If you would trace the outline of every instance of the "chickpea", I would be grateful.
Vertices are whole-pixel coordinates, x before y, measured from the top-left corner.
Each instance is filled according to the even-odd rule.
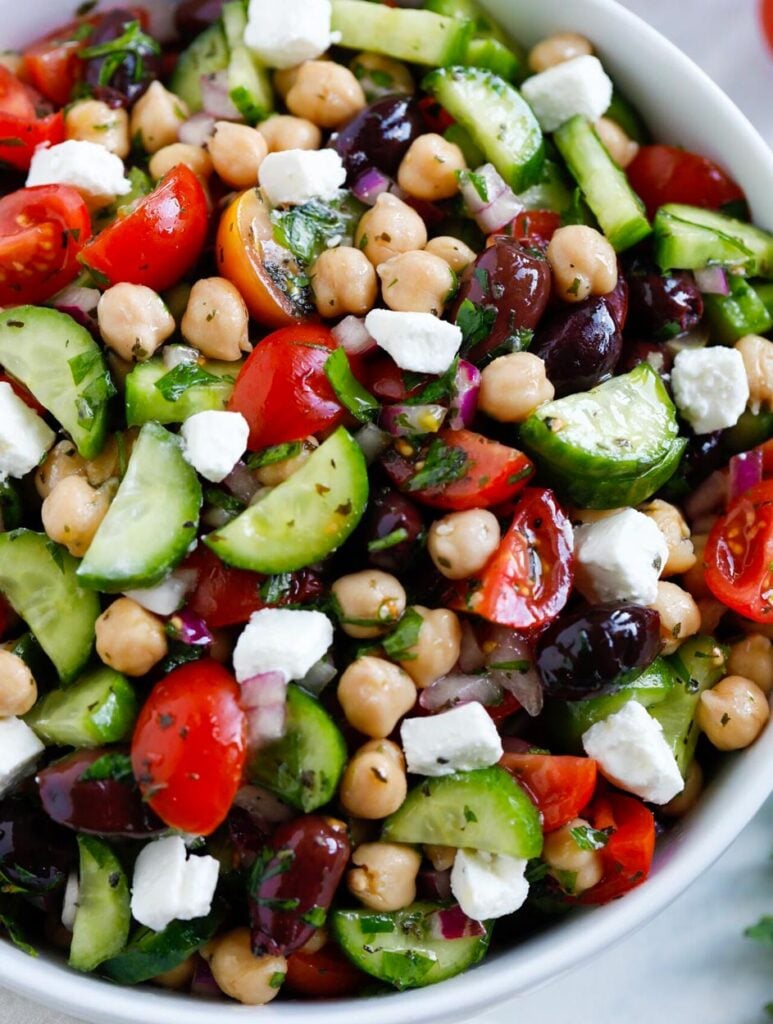
[[[363,316],[372,309],[376,301],[378,290],[375,270],[364,253],[359,249],[348,246],[339,246],[322,252],[312,267],[310,275],[316,307],[321,316],[333,318],[349,314]]]
[[[567,302],[579,302],[592,295],[606,295],[615,289],[618,278],[617,256],[613,247],[601,233],[586,225],[571,225],[557,229],[548,245],[547,254],[557,292]]]
[[[104,663],[118,671],[130,676],[136,677],[144,675],[167,654],[168,646],[163,621],[129,598],[121,597],[108,607],[96,621],[96,652]]]
[[[257,186],[259,169],[268,151],[268,144],[263,134],[254,128],[225,121],[219,121],[215,123],[213,135],[207,145],[214,169],[224,183],[233,189],[245,189]]]
[[[482,370],[478,409],[499,422],[516,423],[525,421],[536,408],[555,397],[555,389],[546,376],[545,363],[538,357],[528,352],[518,352],[498,357]]]
[[[223,278],[214,277],[197,280],[191,291],[185,313],[181,322],[181,332],[188,342],[209,358],[230,361],[238,360],[242,353],[251,349],[248,337],[249,314],[245,302],[235,285]]]
[[[309,60],[300,66],[296,77],[285,98],[286,105],[292,114],[302,117],[323,128],[334,129],[347,122],[367,104],[362,87],[349,69],[332,61]]]
[[[368,103],[387,95],[403,94],[412,95],[415,90],[413,77],[406,64],[374,52],[364,52],[357,55],[350,63],[350,69],[361,85]]]
[[[727,667],[730,674],[743,676],[756,684],[764,693],[769,694],[773,688],[773,644],[769,638],[759,633],[752,633],[731,646]]]
[[[741,353],[748,381],[750,394],[750,407],[755,414],[764,406],[771,408],[773,404],[773,342],[757,335],[746,335],[735,344],[735,349]]]
[[[289,68],[278,69],[273,72],[273,84],[275,90],[282,100],[286,100],[287,95],[292,87],[296,82],[301,65],[297,65]]]
[[[770,708],[765,693],[754,682],[741,676],[733,675],[724,678],[711,689],[701,694],[696,717],[698,724],[709,740],[718,750],[726,751],[742,749],[749,746],[760,734],[770,715]]]
[[[364,656],[351,663],[342,675],[338,685],[337,695],[347,721],[360,732],[372,738],[384,738],[390,735],[399,721],[414,705],[417,696],[416,687],[409,675],[395,664],[376,657]]]
[[[311,454],[319,446],[315,437],[311,436],[303,440],[301,449],[296,455],[271,464],[259,467],[256,472],[257,481],[264,487],[274,487],[288,479],[305,463]]]
[[[8,650],[0,649],[0,718],[25,715],[36,703],[38,693],[36,682],[29,668],[22,658]]]
[[[278,955],[257,956],[253,954],[250,930],[244,926],[228,933],[217,941],[208,963],[216,982],[225,994],[245,1005],[264,1005],[276,998],[287,971],[287,962],[284,956]]]
[[[430,862],[436,871],[444,871],[452,868],[456,855],[457,849],[454,847],[432,844],[428,844],[423,846],[423,852]]]
[[[73,475],[61,479],[44,500],[41,510],[41,517],[46,534],[54,541],[65,546],[73,557],[82,557],[88,549],[109,508],[114,491],[113,487],[94,488],[81,476]]]
[[[690,764],[686,772],[684,789],[666,804],[660,807],[660,811],[667,816],[675,818],[682,818],[695,806],[703,788],[703,772],[699,763],[694,759]]]
[[[571,830],[592,828],[583,818],[577,818],[555,831],[548,833],[545,837],[542,858],[549,865],[550,873],[558,882],[563,890],[573,895],[579,894],[589,889],[600,881],[604,872],[603,863],[598,851],[591,849],[582,849]]]
[[[397,578],[392,575],[377,569],[368,569],[341,577],[332,585],[332,594],[338,604],[341,627],[347,635],[359,639],[373,638],[383,634],[402,617],[406,606],[406,596],[404,588]]]
[[[475,260],[476,255],[474,251],[462,241],[450,236],[439,236],[430,240],[425,247],[425,251],[444,260],[456,274],[460,274],[465,268]]]
[[[501,533],[498,521],[491,512],[481,509],[472,509],[447,515],[431,524],[428,540],[428,551],[439,572],[447,578],[455,580],[468,578],[481,570],[499,546]]]
[[[457,192],[459,188],[457,173],[466,169],[466,162],[461,149],[456,144],[449,142],[441,135],[429,133],[418,136],[412,143],[402,159],[398,172],[398,184],[406,192],[415,198],[430,201],[436,201],[452,198]]]
[[[674,583],[659,580],[657,599],[649,606],[660,614],[660,633],[663,646],[661,653],[666,656],[674,653],[685,639],[698,633],[701,627],[701,617],[699,608],[690,594]]]
[[[91,142],[102,146],[122,159],[126,158],[130,153],[129,118],[127,111],[122,108],[112,108],[106,103],[100,100],[86,99],[73,104],[65,113],[65,131],[67,139]]]
[[[93,487],[99,487],[122,474],[123,469],[130,456],[139,432],[139,428],[130,428],[121,434],[113,434],[108,437],[100,454],[86,463],[85,468],[86,478]]]
[[[97,316],[100,333],[105,344],[125,360],[144,360],[150,358],[154,353],[175,331],[175,322],[160,296],[147,286],[122,282],[106,290],[100,298],[97,309]]]
[[[627,168],[637,155],[640,148],[639,144],[630,138],[622,127],[616,122],[603,116],[595,123],[596,131],[612,159],[623,169]]]
[[[341,804],[347,812],[357,817],[370,820],[379,820],[396,811],[403,803],[407,794],[407,782],[403,754],[397,745],[386,739],[375,739],[368,742],[358,749],[349,762],[342,778],[339,793]]]
[[[152,979],[153,983],[161,987],[174,991],[180,991],[187,990],[193,978],[195,967],[195,959],[192,955],[175,967],[166,972],[156,976]]]
[[[668,558],[661,574],[664,578],[687,572],[696,564],[696,557],[687,523],[678,508],[660,499],[653,499],[639,509],[655,522],[664,536],[668,547]]]
[[[455,613],[447,609],[431,609],[417,605],[413,609],[423,618],[416,644],[407,652],[413,656],[400,662],[405,671],[409,674],[419,688],[425,688],[437,679],[449,672],[458,660],[461,647],[461,625]]]
[[[309,939],[300,947],[300,951],[310,954],[318,952],[321,949],[330,941],[330,935],[326,928],[319,926],[313,933]]]
[[[165,88],[160,81],[155,80],[137,101],[132,110],[130,120],[130,139],[138,138],[146,151],[151,154],[177,141],[180,126],[189,116],[188,107],[182,99]]]
[[[696,602],[701,619],[701,627],[705,634],[714,634],[728,610],[726,606],[712,597],[698,599]]]
[[[534,46],[528,55],[528,63],[531,70],[537,74],[550,68],[580,56],[593,54],[592,44],[584,37],[571,31],[552,35],[544,39]]]
[[[429,313],[440,316],[448,299],[454,290],[455,275],[445,260],[421,250],[398,254],[378,266],[377,272],[381,282],[382,295],[386,305],[394,311]]]
[[[416,880],[422,857],[412,846],[383,842],[361,844],[352,855],[352,861],[355,866],[347,875],[347,885],[351,893],[367,907],[384,912],[396,911],[413,903],[416,897]]]
[[[399,253],[423,249],[427,242],[427,232],[423,220],[417,212],[397,197],[387,192],[378,197],[376,204],[362,216],[359,222],[355,237],[355,245],[362,250],[373,265],[377,267]]]
[[[319,128],[309,120],[289,115],[274,115],[257,126],[267,145],[268,152],[277,152],[294,149],[315,150],[321,148],[322,134]]]
[[[708,541],[708,533],[693,533],[691,539],[693,546],[695,558],[695,564],[683,572],[683,584],[696,600],[713,597],[705,582],[704,552]]]
[[[35,472],[35,486],[38,494],[42,499],[46,498],[61,480],[74,475],[83,476],[86,472],[86,462],[78,453],[72,442],[68,440],[63,440],[56,444],[48,453],[45,459]]]
[[[206,149],[198,146],[176,142],[159,149],[151,158],[148,165],[151,177],[157,181],[164,177],[172,168],[180,164],[185,164],[199,177],[205,178],[213,173],[213,161]]]

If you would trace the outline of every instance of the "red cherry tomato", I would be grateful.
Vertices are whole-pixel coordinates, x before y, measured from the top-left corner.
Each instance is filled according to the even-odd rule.
[[[769,47],[773,52],[773,0],[761,0],[760,17],[761,15],[763,30]]]
[[[561,226],[561,218],[559,214],[549,210],[527,210],[517,215],[508,228],[504,229],[501,233],[510,235],[524,247],[532,247],[544,252],[547,248],[555,232]]]
[[[716,522],[710,534],[704,555],[706,584],[719,601],[753,621],[763,623],[773,622],[773,480],[763,480],[731,502],[726,514]]]
[[[7,306],[45,301],[70,282],[78,272],[78,256],[91,232],[89,211],[76,189],[62,185],[44,185],[19,190],[0,199],[0,305]]]
[[[580,815],[593,797],[597,779],[597,765],[595,760],[585,757],[506,752],[498,763],[512,774],[525,789],[540,811],[545,832],[554,831]]]
[[[611,791],[604,795],[598,796],[584,814],[596,830],[612,829],[607,843],[599,852],[604,865],[604,874],[601,881],[578,897],[578,902],[585,904],[603,904],[622,895],[643,882],[649,874],[655,847],[655,823],[653,814],[636,798]]]
[[[429,381],[429,377],[420,379],[409,387],[406,383],[404,371],[399,368],[389,356],[377,356],[368,360],[363,369],[364,383],[367,389],[377,397],[387,402],[402,402],[420,392]]]
[[[0,373],[0,382],[8,383],[17,396],[23,400],[28,407],[32,409],[41,416],[47,415],[47,411],[24,385],[9,375],[4,373]]]
[[[450,606],[462,611],[472,612],[494,623],[519,629],[532,629],[552,621],[564,607],[568,599],[573,580],[571,531],[568,520],[549,489],[526,489],[518,505],[511,526],[493,557],[476,579],[460,581],[451,593]]]
[[[298,440],[338,425],[345,417],[346,411],[337,398],[324,371],[324,365],[332,349],[338,346],[329,328],[313,325],[299,325],[281,329],[263,339],[248,358],[238,377],[229,405],[229,410],[243,413],[250,427],[249,448],[255,450],[282,443]]]
[[[649,216],[653,217],[661,206],[668,203],[682,203],[712,209],[718,209],[728,203],[746,198],[742,190],[718,165],[704,157],[678,148],[662,145],[642,146],[637,155],[626,170],[631,186],[644,202]]]
[[[239,705],[239,688],[233,677],[219,664],[210,660],[202,660],[179,667],[154,686],[140,713],[132,743],[132,767],[143,796],[155,812],[168,826],[197,835],[210,835],[225,820],[241,781],[246,752],[246,717]]]
[[[346,996],[355,993],[370,980],[352,964],[335,943],[329,943],[314,952],[296,951],[287,960],[286,987],[294,992],[307,996],[326,998]]]
[[[28,170],[36,147],[44,143],[55,144],[63,141],[65,136],[63,112],[54,113],[44,117],[38,117],[33,96],[28,88],[5,67],[0,66],[0,160],[19,170]]]
[[[173,286],[190,270],[201,254],[206,237],[208,221],[207,200],[201,184],[195,174],[185,164],[178,164],[162,180],[153,192],[141,199],[130,212],[114,221],[90,242],[81,254],[82,262],[112,285],[121,282],[142,284],[159,291]]]
[[[454,119],[434,97],[430,96],[424,96],[419,102],[419,107],[426,125],[429,132],[442,135],[449,127],[455,123]]]

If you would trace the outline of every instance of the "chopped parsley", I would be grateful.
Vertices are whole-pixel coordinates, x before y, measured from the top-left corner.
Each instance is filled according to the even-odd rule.
[[[346,352],[341,347],[334,350],[326,360],[324,366],[324,370],[330,384],[339,400],[352,415],[361,422],[369,422],[376,418],[381,408],[378,402],[359,382],[352,372]]]
[[[484,204],[489,202],[489,194],[486,180],[484,176],[473,171],[465,170],[456,172],[460,186],[471,184]]]
[[[764,945],[773,946],[773,916],[768,915],[761,917],[757,924],[746,929],[744,933],[745,936]]]
[[[462,352],[465,353],[486,339],[490,334],[497,316],[497,309],[493,306],[477,304],[468,299],[464,299],[460,306],[456,316],[456,324],[462,332],[463,337],[462,346]]]
[[[462,449],[449,445],[441,438],[434,438],[431,443],[424,457],[417,465],[417,470],[406,486],[407,490],[413,492],[446,485],[454,482],[464,476],[468,465],[468,456]]]
[[[318,199],[314,199],[285,211],[276,210],[271,213],[275,242],[289,250],[302,266],[309,267],[330,245],[351,245],[357,224],[366,208],[349,192],[342,191],[338,197],[328,202]]]
[[[141,82],[146,75],[145,58],[161,56],[161,47],[157,41],[142,31],[139,21],[133,20],[125,23],[122,35],[103,43],[84,48],[79,55],[81,60],[104,59],[99,71],[98,82],[99,86],[108,86],[116,73],[125,65],[130,68],[133,82]]]
[[[408,534],[406,529],[401,527],[395,530],[384,537],[368,542],[368,551],[371,553],[387,550],[398,545],[408,539]]]
[[[609,840],[611,830],[606,829],[602,830],[593,829],[591,826],[578,826],[578,827],[570,829],[570,833],[577,847],[582,850],[587,851],[596,851],[605,847]]]
[[[297,456],[302,451],[302,441],[293,441],[271,446],[249,456],[246,463],[247,467],[251,470],[275,464]]]
[[[191,388],[221,383],[222,379],[212,374],[195,364],[179,364],[155,382],[155,387],[167,401],[176,402]]]
[[[417,643],[423,620],[419,612],[412,608],[407,608],[397,626],[391,634],[383,640],[381,645],[386,654],[392,659],[397,661],[414,660],[417,655],[411,650]]]
[[[446,372],[430,382],[417,394],[402,401],[402,405],[418,405],[433,404],[453,395],[455,388],[455,381],[459,362],[458,357],[453,360]],[[404,376],[408,387],[409,380]]]
[[[114,752],[100,757],[90,764],[81,775],[79,782],[111,780],[122,781],[133,780],[134,776],[130,757],[126,754]]]

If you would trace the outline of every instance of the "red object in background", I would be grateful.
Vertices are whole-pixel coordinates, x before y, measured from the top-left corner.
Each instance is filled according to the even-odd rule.
[[[524,788],[540,811],[545,832],[554,831],[576,818],[592,799],[597,782],[597,765],[595,760],[577,756],[505,752],[499,762]]]
[[[661,206],[668,203],[679,203],[717,210],[728,203],[745,199],[743,191],[717,164],[700,155],[674,147],[662,145],[641,146],[637,155],[626,171],[631,186],[644,202],[649,216],[653,217]]]
[[[763,29],[769,47],[773,52],[773,0],[761,0],[760,15]]]

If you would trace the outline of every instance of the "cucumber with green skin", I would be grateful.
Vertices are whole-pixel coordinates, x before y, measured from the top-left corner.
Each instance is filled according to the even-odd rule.
[[[739,270],[747,276],[773,277],[773,235],[753,225],[711,210],[680,204],[665,204],[658,212],[655,219],[655,251],[657,261],[662,270],[677,269],[701,269],[708,266],[719,265]]]
[[[195,38],[186,50],[181,54],[171,78],[170,89],[186,103],[191,114],[202,110],[201,78],[202,74],[213,74],[227,69],[229,61],[229,49],[222,24],[219,20],[211,25]]]
[[[106,431],[108,403],[115,390],[101,350],[88,331],[64,313],[49,308],[32,306],[17,306],[3,311],[0,317],[0,362],[6,371],[21,381],[72,437],[81,456],[90,460],[102,451]]]
[[[732,345],[747,334],[765,334],[773,325],[773,317],[754,288],[743,278],[736,275],[729,275],[729,295],[707,294],[703,296],[705,313],[711,332],[711,339],[725,345]]]
[[[96,747],[130,738],[138,711],[138,701],[133,686],[124,676],[104,665],[90,672],[66,689],[53,690],[41,698],[25,717],[26,722],[46,745],[74,746],[80,748]]]
[[[367,908],[334,910],[330,917],[330,925],[333,935],[348,958],[361,970],[401,990],[434,984],[463,972],[481,960],[487,951],[491,936],[491,926],[484,923],[484,934],[450,940],[437,937],[433,924],[436,915],[446,909],[442,905],[420,902],[393,912],[376,912]]]
[[[119,984],[126,985],[140,984],[176,968],[212,939],[222,922],[223,914],[221,907],[215,906],[207,916],[188,921],[174,920],[163,931],[155,932],[147,928],[141,928],[135,932],[124,949],[101,965],[100,972]]]
[[[22,502],[16,485],[9,480],[5,480],[0,485],[0,522],[3,530],[13,530],[21,526],[23,515]]]
[[[773,316],[773,282],[755,282],[754,287],[758,296],[765,306],[769,313]]]
[[[67,683],[76,678],[89,659],[93,648],[95,622],[100,613],[100,603],[97,595],[81,586],[76,573],[78,562],[65,549],[54,543],[45,535],[25,529],[0,534],[0,589],[18,615],[24,620],[43,650],[54,664],[62,682]]]
[[[81,835],[77,837],[80,856],[79,893],[68,965],[79,971],[92,972],[104,961],[116,956],[124,947],[128,939],[131,919],[129,883],[120,862],[108,844],[92,836]]]
[[[221,411],[225,409],[232,394],[235,380],[243,364],[241,361],[231,362],[206,361],[197,368],[217,379],[187,386],[174,401],[165,397],[156,385],[171,373],[161,358],[154,358],[136,365],[125,379],[125,406],[128,426],[140,425],[152,421],[162,424],[181,423],[198,412],[214,410]]]
[[[735,426],[723,432],[722,439],[722,449],[729,455],[745,452],[763,443],[773,437],[773,409],[762,408],[756,413],[747,408],[741,416]]]
[[[573,197],[568,178],[565,172],[557,162],[546,159],[540,180],[518,196],[519,201],[523,203],[527,210],[548,210],[562,215],[572,205]]]
[[[247,122],[253,124],[268,117],[274,108],[274,96],[268,71],[244,44],[244,33],[247,23],[247,12],[242,0],[232,0],[223,6],[221,17],[227,44],[230,52],[227,70],[228,88],[231,101]]]
[[[350,49],[364,50],[431,67],[447,65],[462,61],[475,27],[471,21],[441,16],[430,11],[392,8],[363,0],[333,0],[331,30],[341,35],[337,45]]]

